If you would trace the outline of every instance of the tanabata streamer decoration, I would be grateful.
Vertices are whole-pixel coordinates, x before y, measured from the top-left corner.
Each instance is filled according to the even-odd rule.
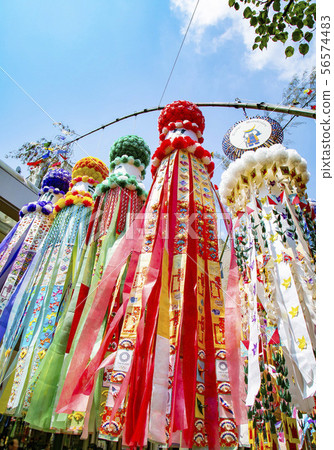
[[[224,152],[229,159],[234,160],[241,157],[242,154],[250,150],[256,151],[255,150],[260,147],[269,147],[272,145],[283,142],[283,130],[279,123],[269,117],[256,116],[252,118],[238,122],[230,128],[224,137],[222,144],[222,148]]]
[[[67,171],[63,169],[56,169],[48,172],[42,181],[39,201],[31,202],[23,206],[19,214],[20,220],[10,235],[6,238],[0,254],[0,284],[1,288],[0,297],[0,342],[4,334],[13,302],[12,294],[28,268],[36,254],[36,250],[44,240],[51,226],[54,217],[53,213],[54,203],[68,191],[71,178],[71,174]]]
[[[142,181],[143,175],[150,160],[150,151],[143,139],[137,136],[125,136],[117,140],[110,149],[110,176],[96,187],[94,210],[86,238],[87,248],[71,299],[58,325],[54,339],[40,367],[38,379],[29,410],[25,420],[32,427],[45,430],[54,429],[77,433],[81,432],[84,421],[84,413],[78,412],[69,415],[55,413],[55,401],[61,390],[67,368],[77,341],[81,333],[85,333],[85,319],[94,300],[97,285],[101,278],[106,265],[112,257],[113,249],[119,238],[123,236],[130,223],[132,223],[137,213],[142,209],[146,195]],[[104,322],[100,333],[103,333],[106,325]],[[113,310],[118,308],[118,301]]]
[[[86,411],[85,421],[89,422],[94,402],[94,390],[100,369],[104,370],[104,394],[105,402],[99,434],[102,439],[116,440],[122,435],[123,444],[133,447],[146,445],[148,439],[168,445],[182,441],[182,446],[218,448],[227,445],[234,447],[238,446],[237,426],[234,418],[228,364],[225,345],[225,314],[219,262],[215,198],[215,193],[210,181],[214,164],[202,159],[210,154],[202,149],[196,154],[199,147],[197,131],[203,132],[204,117],[196,105],[186,101],[177,101],[165,107],[158,122],[161,139],[168,144],[160,155],[161,144],[153,158],[154,180],[140,219],[134,221],[118,246],[105,270],[73,355],[57,407],[58,412]],[[110,315],[119,293],[122,284],[122,303],[114,317]],[[99,340],[99,332],[107,314],[108,322],[103,338]],[[178,127],[181,123],[191,124],[190,128]],[[118,340],[114,341],[115,333],[119,330]],[[123,266],[127,264],[127,272],[124,276]]]
[[[93,204],[92,193],[95,185],[103,181],[108,174],[108,170],[104,163],[97,158],[87,157],[77,162],[72,172],[71,190],[66,193],[64,197],[59,199],[55,205],[56,216],[44,242],[36,252],[40,259],[34,258],[34,267],[29,268],[16,296],[3,340],[0,353],[1,380],[4,380],[2,394],[0,399],[1,409],[5,413],[18,416],[25,415],[30,403],[31,394],[34,388],[33,377],[40,363],[44,357],[52,341],[55,329],[62,311],[66,303],[66,299],[63,295],[70,284],[77,265],[80,260],[80,255],[86,235]],[[20,346],[18,352],[14,350],[16,346]]]
[[[298,448],[299,437],[295,418],[292,414],[294,407],[303,412],[311,412],[314,405],[315,385],[315,219],[314,209],[307,198],[306,185],[310,177],[306,161],[294,149],[286,149],[281,143],[268,147],[246,152],[223,173],[220,188],[221,201],[227,205],[233,216],[235,249],[239,268],[242,318],[242,345],[245,357],[245,377],[247,384],[247,404],[249,408],[249,437],[254,449],[256,439],[264,445],[276,442],[274,449],[278,447],[275,426],[281,420],[281,429],[290,448]]]

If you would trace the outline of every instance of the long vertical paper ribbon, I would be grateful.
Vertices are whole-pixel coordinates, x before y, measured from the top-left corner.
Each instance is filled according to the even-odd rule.
[[[232,385],[231,394],[234,411],[234,415],[237,425],[247,423],[247,414],[245,406],[245,389],[242,366],[243,366],[240,349],[241,329],[241,312],[239,290],[239,277],[234,245],[233,226],[231,217],[222,204],[218,195],[216,196],[222,212],[226,228],[229,234],[231,254],[227,290],[225,297],[225,334],[226,342],[227,362],[231,387]]]

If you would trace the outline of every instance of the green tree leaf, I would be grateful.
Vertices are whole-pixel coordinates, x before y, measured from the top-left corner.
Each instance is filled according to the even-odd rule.
[[[314,35],[310,32],[306,32],[304,36],[304,37],[306,40],[306,41],[310,42],[312,40],[313,36]]]
[[[258,21],[256,17],[254,16],[250,19],[250,22],[251,26],[255,26],[254,27],[257,25]]]
[[[304,45],[303,43],[299,45],[299,51],[303,56],[307,54],[309,50],[309,45],[305,43]]]
[[[280,1],[281,0],[275,0],[273,4],[273,7],[274,11],[278,11],[276,12],[280,11],[281,6]]]
[[[292,34],[292,40],[295,42],[300,41],[303,36],[303,32],[299,29],[296,29]]]
[[[253,50],[266,48],[269,41],[286,43],[289,39],[294,42],[299,42],[304,38],[303,45],[299,47],[300,54],[306,54],[309,49],[306,43],[312,40],[314,32],[316,16],[316,4],[315,0],[228,0],[228,4],[236,10],[240,10],[240,5],[244,6],[243,17],[250,20],[250,24],[254,29],[256,36],[254,41]],[[285,50],[285,56],[290,57],[295,53],[291,44]]]
[[[246,7],[243,14],[244,18],[248,19],[249,18],[252,16],[252,11],[250,7]]]
[[[292,46],[288,46],[285,50],[285,53],[286,57],[290,57],[293,56],[294,52],[294,48]]]
[[[302,29],[304,25],[303,20],[299,19],[298,19],[296,24],[299,29]]]

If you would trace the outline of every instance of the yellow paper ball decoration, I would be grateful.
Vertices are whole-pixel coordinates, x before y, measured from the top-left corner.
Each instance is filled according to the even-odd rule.
[[[108,168],[100,159],[93,157],[85,157],[78,161],[73,168],[72,173],[72,179],[79,177],[84,177],[88,181],[89,178],[93,178],[95,180],[100,183],[108,176],[109,172]]]

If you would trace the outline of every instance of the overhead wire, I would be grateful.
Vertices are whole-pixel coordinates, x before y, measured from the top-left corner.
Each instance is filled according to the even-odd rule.
[[[197,0],[197,2],[194,9],[189,22],[184,36],[177,54],[175,59],[173,65],[166,83],[160,99],[158,105],[159,108],[162,100],[166,91],[170,80],[177,62],[182,49],[189,30],[196,12],[197,8],[199,4],[200,0]]]

